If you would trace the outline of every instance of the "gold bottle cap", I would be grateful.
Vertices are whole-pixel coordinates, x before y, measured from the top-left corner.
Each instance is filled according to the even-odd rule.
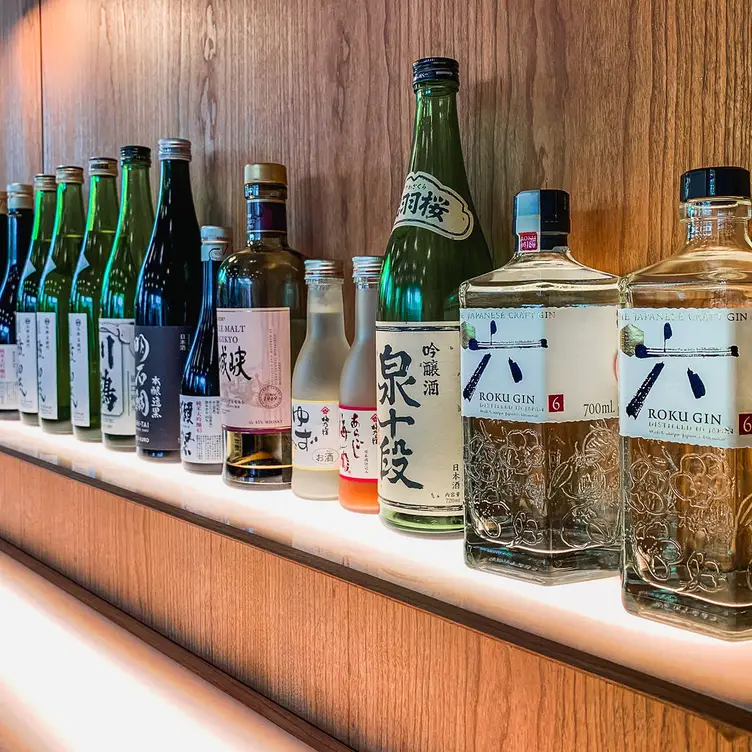
[[[8,196],[8,209],[33,209],[33,188],[31,185],[19,183],[12,183],[7,186]]]
[[[254,163],[252,164],[246,164],[244,170],[244,182],[246,185],[251,184],[274,184],[287,186],[287,171],[284,165],[276,163]]]
[[[158,156],[159,160],[180,160],[190,162],[192,157],[191,150],[191,143],[189,140],[180,138],[164,138],[158,140]]]
[[[89,176],[104,176],[117,177],[117,168],[118,164],[116,159],[104,157],[93,157],[88,160],[88,172]]]
[[[56,190],[56,180],[55,175],[45,174],[38,174],[34,176],[33,185],[35,191],[49,191],[51,192]]]
[[[0,191],[0,214],[7,214],[7,193],[4,191]]]
[[[55,178],[57,183],[74,183],[83,184],[84,180],[84,173],[83,168],[76,166],[58,166],[55,171]]]

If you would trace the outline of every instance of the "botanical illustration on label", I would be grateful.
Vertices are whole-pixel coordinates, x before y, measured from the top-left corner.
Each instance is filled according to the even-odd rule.
[[[752,380],[749,376],[752,365],[752,310],[745,308],[635,308],[620,310],[619,384],[620,388],[620,433],[625,436],[724,448],[752,447]]]
[[[339,409],[337,402],[297,400],[293,399],[292,404],[292,425],[293,467],[308,470],[338,470],[340,462]]]
[[[223,450],[220,401],[220,397],[199,397],[180,395],[180,422],[181,444],[181,459],[187,462],[201,464],[221,464],[223,460]]]
[[[291,375],[290,308],[266,308],[262,309],[218,309],[217,314],[221,405],[223,427],[240,432],[289,431],[291,426]]]
[[[471,236],[474,226],[474,217],[465,199],[452,189],[444,185],[434,177],[422,171],[408,172],[394,225],[395,228],[401,226],[415,226],[430,230],[450,239],[463,240]]]
[[[18,391],[17,346],[13,344],[11,345],[0,345],[0,410],[15,410],[19,408]]]
[[[73,425],[81,427],[90,427],[89,381],[89,370],[87,324],[87,318],[85,314],[68,314],[69,326],[71,408],[71,417]]]
[[[340,476],[352,480],[377,482],[378,476],[378,418],[376,408],[360,408],[340,405],[339,410],[340,462]]]
[[[376,322],[377,371],[377,411],[379,431],[379,495],[382,506],[398,512],[428,515],[462,514],[462,432],[460,408],[460,347],[459,324],[451,322],[420,322],[408,323]]]
[[[37,338],[36,313],[16,313],[17,362],[19,395],[19,408],[22,412],[31,413],[37,413],[38,409],[37,356]]]
[[[461,308],[461,362],[462,414],[467,417],[534,423],[551,423],[614,418],[618,417],[616,365],[617,343],[617,306],[574,306],[569,307],[511,308]],[[587,377],[582,376],[586,367]]]
[[[136,443],[139,448],[154,451],[173,451],[180,449],[180,412],[179,397],[183,371],[190,343],[192,328],[187,326],[137,326],[135,332],[134,349],[136,361]]]
[[[39,414],[42,419],[58,420],[57,367],[57,330],[56,313],[36,313],[38,347],[37,351],[38,383],[38,396]]]
[[[134,346],[135,332],[135,323],[133,319],[113,319],[101,318],[99,322],[99,360],[102,432],[107,434],[119,436],[134,436],[136,431],[135,381],[136,371]]]

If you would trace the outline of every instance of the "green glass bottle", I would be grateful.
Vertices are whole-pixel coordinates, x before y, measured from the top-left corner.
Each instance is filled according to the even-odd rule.
[[[139,272],[148,247],[154,223],[154,210],[150,183],[151,149],[145,146],[129,145],[120,149],[122,177],[120,213],[114,242],[105,272],[100,303],[99,334],[99,362],[101,409],[101,427],[104,444],[110,449],[124,451],[136,451],[135,363],[134,342],[135,333],[134,302]]]
[[[492,260],[471,199],[461,148],[456,101],[459,86],[458,63],[450,58],[425,58],[413,65],[413,83],[417,104],[409,171],[387,248],[380,283],[378,318],[376,326],[377,365],[377,402],[380,454],[379,499],[382,519],[397,528],[425,534],[457,533],[463,529],[462,458],[462,431],[460,407],[460,356],[458,287],[464,280],[491,270]]]
[[[99,364],[99,311],[102,283],[106,265],[111,252],[118,220],[117,177],[117,160],[109,158],[96,157],[89,160],[90,189],[86,230],[72,285],[68,318],[69,324],[71,403],[71,417],[74,435],[83,441],[97,441],[101,440]]]
[[[64,166],[56,168],[57,200],[53,236],[38,290],[36,314],[38,345],[38,384],[40,424],[45,431],[52,433],[71,433],[69,354],[68,319],[70,295],[75,265],[80,252],[86,225],[82,193],[83,168],[73,166]]]
[[[39,174],[34,177],[34,215],[31,242],[21,276],[16,307],[16,328],[19,388],[19,406],[21,421],[30,425],[38,425],[38,383],[37,352],[38,348],[36,320],[37,295],[42,271],[49,252],[54,226],[56,202],[56,183],[54,175]]]

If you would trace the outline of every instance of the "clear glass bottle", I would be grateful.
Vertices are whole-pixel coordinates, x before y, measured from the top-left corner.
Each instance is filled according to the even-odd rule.
[[[339,499],[341,505],[351,511],[365,513],[379,513],[378,490],[379,463],[378,452],[378,423],[376,405],[376,362],[375,325],[378,300],[378,287],[383,261],[381,256],[359,256],[353,258],[353,278],[355,285],[355,336],[352,347],[342,369],[339,398],[340,448]]]
[[[308,288],[307,334],[293,373],[292,386],[292,428],[293,456],[292,490],[299,497],[309,499],[336,499],[338,494],[340,455],[339,424],[339,389],[343,366],[350,349],[345,333],[343,303],[343,263],[338,260],[305,260],[305,278]]]
[[[752,638],[752,244],[747,230],[752,211],[749,171],[735,166],[693,170],[681,176],[680,207],[687,238],[675,255],[623,278],[620,330],[619,378],[625,514],[625,559],[622,579],[624,603],[629,612],[726,639]]]
[[[615,369],[617,346],[618,277],[580,265],[571,257],[567,238],[570,226],[568,193],[557,190],[524,191],[515,197],[516,254],[502,268],[464,283],[460,289],[462,358],[461,380],[464,436],[465,552],[467,565],[548,585],[612,574],[618,569],[620,555],[619,514],[620,505],[617,385]]]
[[[227,483],[243,487],[290,488],[292,468],[291,413],[291,376],[306,333],[306,296],[303,255],[288,245],[286,213],[287,175],[283,164],[258,163],[245,166],[245,185],[248,243],[246,247],[230,255],[220,266],[217,290],[217,317],[222,421],[225,440],[225,461],[223,477]]]

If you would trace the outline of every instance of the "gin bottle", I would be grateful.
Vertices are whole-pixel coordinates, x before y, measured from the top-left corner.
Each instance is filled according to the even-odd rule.
[[[468,281],[460,287],[462,355],[461,383],[464,434],[465,550],[467,565],[545,584],[555,584],[611,574],[618,568],[620,553],[619,516],[620,503],[617,386],[615,367],[617,347],[618,278],[581,265],[572,258],[567,242],[570,225],[568,193],[557,190],[524,191],[515,197],[514,216],[517,252],[503,268]]]
[[[619,381],[625,511],[625,560],[622,580],[624,605],[633,613],[727,639],[752,638],[752,245],[747,231],[752,209],[749,171],[734,166],[696,169],[681,176],[680,213],[686,232],[684,244],[674,255],[623,279],[620,319]]]
[[[338,494],[340,458],[339,405],[339,391],[342,369],[350,348],[345,334],[343,304],[343,263],[337,260],[305,260],[305,278],[308,288],[307,333],[294,370],[292,382],[292,490],[299,497],[310,499],[336,499]]]

